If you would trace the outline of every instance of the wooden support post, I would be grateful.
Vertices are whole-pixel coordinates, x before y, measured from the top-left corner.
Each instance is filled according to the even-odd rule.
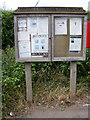
[[[32,84],[31,71],[31,63],[25,63],[25,68],[26,82],[26,96],[27,102],[32,102]]]
[[[72,61],[70,63],[70,98],[73,98],[75,96],[76,88],[76,82],[77,68],[77,63]]]

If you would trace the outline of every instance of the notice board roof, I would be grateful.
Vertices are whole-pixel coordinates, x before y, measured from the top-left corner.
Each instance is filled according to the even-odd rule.
[[[54,13],[58,13],[69,14],[67,13],[72,14],[87,14],[87,12],[81,7],[18,7],[18,9],[13,13],[16,14],[23,14],[36,13],[52,13],[50,14]]]

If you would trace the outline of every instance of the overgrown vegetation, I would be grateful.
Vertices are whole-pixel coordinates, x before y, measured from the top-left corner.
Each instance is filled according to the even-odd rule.
[[[88,11],[88,22],[90,19],[90,11]]]
[[[15,62],[15,55],[14,48],[10,48],[10,46],[8,46],[5,51],[3,49],[2,56],[3,54],[2,58],[2,62],[3,66],[2,65],[3,73],[2,79],[3,95],[3,106],[4,112],[8,111],[9,113],[12,109],[13,110],[17,107],[16,104],[16,102],[18,106],[19,98],[20,97],[22,97],[22,93],[23,94],[25,90],[24,85],[25,87],[25,78],[24,71],[25,71],[24,67],[24,63],[19,63]],[[13,100],[13,105],[12,103]]]
[[[14,22],[13,11],[2,11],[2,48],[4,49],[8,46],[6,45],[10,45],[12,48],[14,45]]]
[[[70,84],[69,75],[69,69],[70,63],[68,62],[52,62],[54,63],[48,62],[50,63],[32,63],[32,74],[33,90],[34,100],[40,102],[40,100],[44,99],[44,101],[48,101],[46,100],[52,101],[52,99],[60,96],[61,93],[66,93],[65,94],[69,92],[69,82]],[[10,48],[10,46],[8,46],[5,51],[3,50],[2,62],[3,66],[2,65],[3,73],[2,79],[3,81],[2,88],[3,86],[3,114],[8,116],[11,111],[15,112],[21,109],[19,108],[23,108],[26,103],[25,98],[25,70],[24,63],[19,63],[15,61],[15,55],[14,48]],[[89,69],[90,67],[90,62],[88,61],[87,60],[90,60],[90,56],[88,56],[89,55],[87,51],[87,59],[86,61],[82,62],[78,62],[78,73],[77,86],[77,90],[82,89],[86,90],[85,89],[87,88],[90,77],[89,75],[90,73]],[[60,94],[60,91],[58,90],[62,89],[62,90]],[[39,96],[36,98],[37,94]],[[83,83],[82,85],[80,84]],[[40,91],[40,95],[39,93]],[[90,53],[90,50],[89,51]]]
[[[1,18],[2,14],[0,9],[0,50],[2,46],[2,22]]]
[[[3,116],[6,116],[10,114],[10,112],[12,112],[16,113],[25,107],[26,103],[25,98],[26,93],[25,92],[25,64],[23,63],[19,63],[15,61],[15,54],[13,32],[13,15],[11,11],[3,11],[2,20],[3,25],[2,28],[3,32],[2,41],[3,46],[2,55],[2,78],[3,98]],[[70,77],[69,79],[70,73],[70,62],[51,62],[45,63],[47,62],[43,63],[32,63],[32,77],[33,87],[34,103],[39,103],[37,102],[44,101],[40,103],[43,104],[48,102],[52,103],[51,102],[55,100],[57,101],[63,93],[64,97],[65,97],[66,94],[69,95],[69,89]],[[90,49],[87,49],[87,54],[86,61],[77,62],[78,66],[77,75],[78,76],[77,81],[77,90],[87,90],[87,88],[90,78]],[[90,16],[88,14],[88,20],[90,20]]]

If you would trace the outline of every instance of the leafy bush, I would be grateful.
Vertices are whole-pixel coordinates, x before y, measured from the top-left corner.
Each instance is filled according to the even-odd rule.
[[[89,74],[90,70],[90,48],[87,48],[86,53],[86,59],[87,60],[83,61],[78,62],[80,61],[77,62],[78,68],[77,70],[78,74],[77,72],[78,77],[83,76],[88,76],[90,73]]]
[[[88,22],[90,19],[90,11],[88,11]]]
[[[14,46],[14,18],[12,13],[14,12],[10,11],[2,11],[2,47],[4,50],[7,46],[8,45],[12,46],[10,47]]]
[[[2,46],[2,25],[1,14],[2,16],[1,12],[0,10],[0,50]]]
[[[2,90],[3,96],[3,110],[4,112],[2,113],[7,114],[7,110],[8,111],[8,115],[12,109],[13,111],[16,110],[16,103],[18,103],[20,98],[23,96],[21,95],[25,95],[25,72],[24,63],[17,63],[15,60],[15,55],[14,48],[10,48],[10,46],[8,46],[5,51],[3,49],[2,56],[2,71],[3,69],[2,74],[3,74],[2,77],[2,84],[3,92]]]

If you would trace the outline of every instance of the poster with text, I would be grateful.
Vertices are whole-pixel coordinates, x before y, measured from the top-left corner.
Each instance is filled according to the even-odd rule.
[[[82,18],[70,18],[70,35],[82,35]]]
[[[48,35],[32,35],[31,39],[32,53],[44,53],[48,53]],[[38,54],[38,55],[39,55],[40,54]]]
[[[20,41],[18,42],[19,46],[19,57],[22,58],[27,58],[31,56],[30,43],[30,41]]]
[[[48,17],[31,17],[30,19],[29,17],[28,28],[31,34],[38,34],[39,35],[48,34]]]
[[[72,52],[80,52],[81,50],[81,42],[82,38],[80,37],[70,37],[70,44],[69,51]]]
[[[38,33],[39,35],[48,34],[48,17],[38,17],[37,21],[38,25]]]
[[[26,31],[27,29],[27,19],[20,18],[19,20],[18,18],[18,31]]]
[[[37,17],[30,17],[32,18],[28,18],[28,29],[30,32],[30,34],[37,34],[38,33],[37,24]]]
[[[67,34],[67,18],[55,18],[55,35],[63,35]]]
[[[22,41],[29,40],[30,39],[29,35],[27,31],[22,31],[24,32],[18,32],[18,41]]]

